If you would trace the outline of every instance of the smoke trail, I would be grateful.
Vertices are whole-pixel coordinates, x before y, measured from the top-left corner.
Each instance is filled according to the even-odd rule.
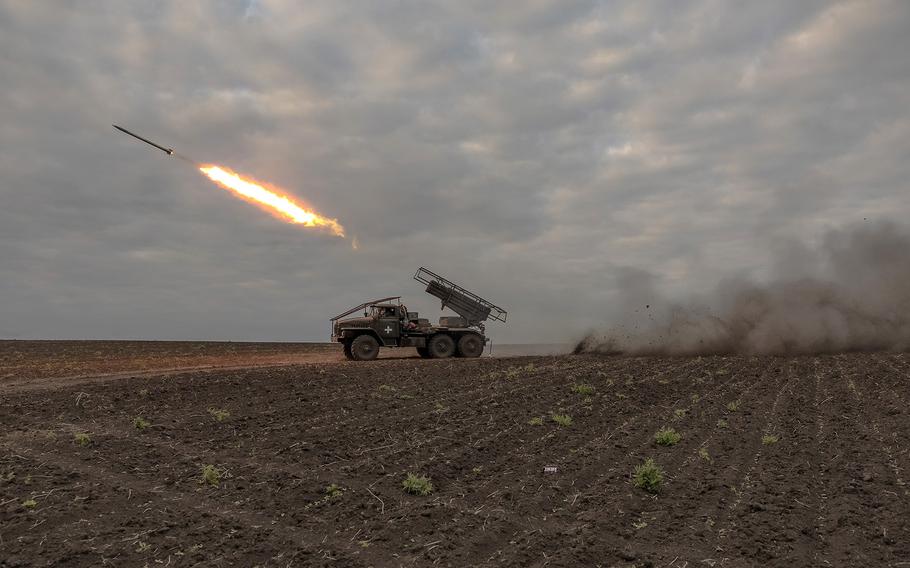
[[[723,353],[798,354],[883,350],[901,351],[910,348],[910,230],[886,221],[828,233],[818,247],[794,247],[777,257],[778,274],[770,282],[762,284],[741,279],[722,282],[707,299],[671,303],[660,297],[656,290],[655,278],[645,271],[631,270],[619,277],[622,305],[638,306],[637,313],[629,313],[609,327],[609,332],[591,334],[578,343],[576,352],[651,354],[719,354]]]

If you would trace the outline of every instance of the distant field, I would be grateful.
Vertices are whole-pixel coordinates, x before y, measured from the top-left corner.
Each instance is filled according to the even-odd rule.
[[[184,370],[200,368],[269,366],[318,361],[324,362],[345,360],[338,343],[146,341],[56,341],[0,340],[0,382],[44,377],[49,378],[70,377],[168,370]],[[549,355],[569,352],[571,346],[560,344],[505,344],[494,346],[492,354],[497,357],[527,355]],[[381,349],[381,358],[419,357],[413,348]]]
[[[252,343],[230,342],[132,341],[38,341],[0,340],[0,382],[7,379],[72,376],[174,368],[271,364],[300,362],[312,359],[314,355],[340,354],[340,347],[329,343]]]
[[[437,361],[408,358],[359,363],[336,359],[335,346],[312,346],[318,358],[297,364],[241,369],[242,357],[258,362],[309,353],[299,344],[208,344],[193,351],[188,345],[129,343],[74,347],[65,342],[33,351],[47,366],[31,378],[15,374],[30,364],[0,346],[6,380],[0,381],[0,566],[62,565],[69,566],[501,566],[900,566],[910,562],[910,387],[910,357],[906,354],[856,354],[816,357],[632,357],[550,356]],[[205,362],[214,369],[66,381],[56,376],[130,368],[138,361],[149,365]],[[664,473],[656,494],[635,486],[632,471],[651,457]],[[424,496],[407,494],[401,486],[408,472],[428,476],[434,491]],[[680,436],[674,445],[657,445],[655,432],[670,427]]]

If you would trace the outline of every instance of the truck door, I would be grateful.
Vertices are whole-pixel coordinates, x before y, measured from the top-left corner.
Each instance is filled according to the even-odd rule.
[[[386,345],[398,345],[400,334],[400,321],[396,308],[384,308],[380,316],[378,323],[378,333]]]

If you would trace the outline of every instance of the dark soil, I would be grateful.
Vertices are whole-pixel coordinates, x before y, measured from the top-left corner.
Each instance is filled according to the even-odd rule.
[[[0,566],[64,565],[69,566],[566,566],[898,566],[910,562],[910,388],[910,358],[905,354],[859,354],[812,357],[605,358],[578,356],[435,361],[403,359],[358,363],[337,361],[333,352],[327,359],[280,367],[219,369],[92,380],[90,363],[77,368],[84,378],[71,384],[20,358],[14,376],[0,383]],[[662,490],[653,496],[632,485],[631,471],[650,456],[665,470]],[[428,497],[406,494],[401,483],[409,472],[429,477],[435,489]],[[683,437],[674,447],[656,446],[652,436],[662,425],[676,429]],[[104,352],[143,360],[145,344],[133,344],[137,353],[119,344]],[[217,486],[202,481],[205,465],[220,475]],[[571,415],[571,426],[559,426],[549,417],[554,413]],[[573,384],[594,386],[594,394],[577,394]],[[108,360],[96,370],[116,370],[116,363]],[[326,488],[334,483],[342,492],[331,497]],[[150,424],[141,430],[135,426],[137,416]],[[75,435],[86,434],[90,440],[80,446]],[[777,443],[763,443],[763,436],[777,436]],[[231,357],[221,367],[242,365]]]

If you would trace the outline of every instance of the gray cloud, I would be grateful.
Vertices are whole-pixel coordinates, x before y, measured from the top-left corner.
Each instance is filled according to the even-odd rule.
[[[624,315],[619,276],[653,274],[663,293],[678,295],[706,289],[729,275],[770,276],[785,262],[774,251],[782,240],[813,241],[832,229],[866,219],[902,218],[909,209],[910,77],[910,8],[904,2],[561,2],[537,0],[516,5],[484,2],[313,3],[279,2],[84,2],[72,4],[0,1],[0,336],[267,339],[323,339],[328,317],[365,297],[401,292],[420,311],[437,312],[410,275],[422,263],[467,284],[511,310],[510,325],[493,328],[496,341],[563,341]],[[110,129],[112,121],[145,133],[199,160],[216,162],[285,188],[327,215],[338,217],[362,245],[357,252],[346,242],[277,221],[216,187],[184,164],[144,147]]]

